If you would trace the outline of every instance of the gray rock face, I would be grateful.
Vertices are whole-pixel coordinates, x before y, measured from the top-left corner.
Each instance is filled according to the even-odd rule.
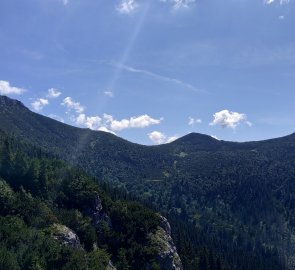
[[[171,228],[170,224],[166,218],[162,216],[160,216],[160,220],[161,224],[160,222],[160,227],[163,228],[166,233],[166,234],[171,235]]]
[[[100,198],[98,194],[97,193],[95,200],[95,202],[92,208],[86,210],[84,214],[91,217],[93,226],[97,229],[104,223],[109,227],[111,228],[112,226],[111,221],[109,217],[105,212],[103,209],[102,203]]]
[[[107,264],[106,270],[116,270],[116,268],[113,264],[112,261],[109,261],[108,266]]]
[[[78,249],[82,249],[82,248],[79,237],[69,228],[67,226],[59,224],[54,224],[53,226],[54,230],[53,237],[60,242],[65,245],[68,246]]]
[[[158,262],[160,265],[161,269],[166,270],[182,270],[183,268],[180,258],[175,245],[171,236],[171,227],[169,223],[165,217],[161,216],[160,217],[161,222],[156,232],[150,235],[150,239],[153,245],[158,251]]]

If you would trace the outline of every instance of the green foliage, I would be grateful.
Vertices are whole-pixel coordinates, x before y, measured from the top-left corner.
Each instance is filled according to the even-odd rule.
[[[135,202],[113,200],[87,175],[81,169],[74,169],[36,149],[29,149],[0,133],[0,194],[1,209],[0,214],[0,269],[105,269],[109,262],[110,258],[120,267],[134,269],[139,265],[146,267],[155,261],[156,255],[148,240],[148,235],[156,230],[159,223],[159,217],[152,211]],[[66,245],[55,239],[53,231],[56,223],[65,225],[77,234],[83,248]],[[101,217],[106,219],[97,225],[93,217],[101,198],[105,213]]]
[[[178,236],[177,245],[186,269],[197,269],[201,256],[196,250],[205,250],[213,252],[222,264],[241,270],[256,269],[294,269],[295,234],[295,134],[277,139],[259,142],[239,143],[219,141],[201,134],[190,134],[170,144],[152,147],[142,146],[128,142],[111,134],[72,127],[31,112],[18,102],[2,97],[2,106],[0,110],[1,129],[16,139],[12,139],[0,132],[1,142],[0,154],[2,178],[14,188],[19,189],[21,185],[34,196],[55,203],[61,208],[78,209],[84,217],[85,207],[91,205],[94,193],[89,189],[83,191],[86,184],[81,175],[82,184],[74,174],[65,181],[66,176],[71,174],[64,164],[56,161],[47,162],[39,148],[66,161],[73,165],[78,165],[106,185],[105,190],[111,193],[114,200],[134,197],[174,220],[177,227],[180,219],[186,222],[184,228],[181,224],[174,235]],[[111,247],[105,242],[111,243],[112,234],[106,226],[98,239],[99,244],[105,248]],[[113,209],[112,200],[105,195],[103,202],[105,209],[113,212],[113,218],[120,216]],[[126,260],[130,260],[128,245],[116,248],[126,248]],[[15,154],[19,147],[30,156]],[[112,250],[116,261],[118,250]],[[37,159],[36,164],[32,167],[32,159]],[[128,228],[117,228],[128,233]],[[123,243],[120,236],[116,243]],[[125,210],[118,206],[119,212]],[[18,141],[23,145],[18,147]],[[78,204],[81,199],[83,204]]]
[[[113,231],[111,234],[111,239],[110,244],[112,252],[117,253],[118,255],[118,260],[122,269],[126,269],[127,265],[124,261],[127,260],[131,269],[136,269],[136,266],[141,265],[144,269],[144,265],[153,261],[157,254],[156,250],[150,245],[148,234],[155,232],[159,223],[159,218],[155,213],[150,210],[145,208],[139,204],[134,202],[132,203],[124,201],[118,201],[113,204],[110,212],[110,216],[113,226]]]
[[[11,212],[15,203],[16,199],[15,195],[13,191],[9,185],[4,181],[0,179],[0,206],[1,204],[0,213],[2,215],[6,215],[10,212]]]
[[[126,258],[126,251],[122,248],[118,250],[118,262],[117,266],[118,270],[128,270],[130,268],[128,264],[128,262]]]
[[[91,222],[91,218],[83,215],[79,210],[75,209],[76,210],[70,209],[71,210],[65,209],[61,209],[58,214],[60,222],[64,224],[76,232],[80,239],[84,244],[85,249],[88,250],[92,250],[94,243],[96,243],[97,239],[96,231],[94,227],[92,226]]]

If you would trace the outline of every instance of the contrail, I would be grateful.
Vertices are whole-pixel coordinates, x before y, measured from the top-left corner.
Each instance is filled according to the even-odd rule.
[[[204,90],[200,89],[199,89],[188,83],[182,81],[178,79],[165,76],[158,74],[155,73],[147,70],[139,69],[129,66],[119,63],[113,63],[113,65],[114,65],[120,69],[121,71],[124,70],[135,73],[140,73],[145,75],[156,79],[165,81],[177,84],[189,89],[195,92],[205,92]]]

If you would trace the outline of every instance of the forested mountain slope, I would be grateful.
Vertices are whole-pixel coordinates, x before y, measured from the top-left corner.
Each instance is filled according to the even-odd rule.
[[[114,264],[118,270],[129,269],[147,269],[182,270],[182,264],[171,236],[170,226],[166,219],[162,216],[136,202],[128,200],[125,193],[116,192],[108,193],[99,187],[94,179],[86,174],[80,169],[74,168],[30,145],[26,145],[12,139],[0,131],[0,269],[6,270],[29,269],[55,269],[82,270],[91,269],[96,270],[115,269]]]
[[[238,143],[215,140],[209,136],[198,134],[189,134],[169,144],[149,147],[132,143],[107,133],[75,128],[31,112],[20,103],[5,97],[0,97],[0,115],[1,129],[17,138],[39,146],[43,149],[73,164],[79,164],[88,172],[102,181],[124,189],[146,203],[168,215],[185,220],[211,243],[216,251],[237,269],[294,269],[295,265],[295,189],[295,134],[281,138],[257,142]]]

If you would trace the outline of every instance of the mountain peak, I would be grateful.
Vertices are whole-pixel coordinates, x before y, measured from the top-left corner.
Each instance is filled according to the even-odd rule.
[[[194,133],[190,133],[174,141],[176,143],[186,143],[191,144],[211,142],[219,142],[219,141],[211,136],[199,133],[198,133],[192,132]]]
[[[6,96],[0,95],[0,107],[12,106],[17,107],[21,107],[26,108],[23,103],[17,100],[13,99],[10,98]]]
[[[218,140],[208,135],[197,133],[191,133],[189,134],[184,136],[178,139],[171,143],[172,145],[179,146],[191,149],[208,151],[209,150],[216,150],[222,146],[224,144]]]

